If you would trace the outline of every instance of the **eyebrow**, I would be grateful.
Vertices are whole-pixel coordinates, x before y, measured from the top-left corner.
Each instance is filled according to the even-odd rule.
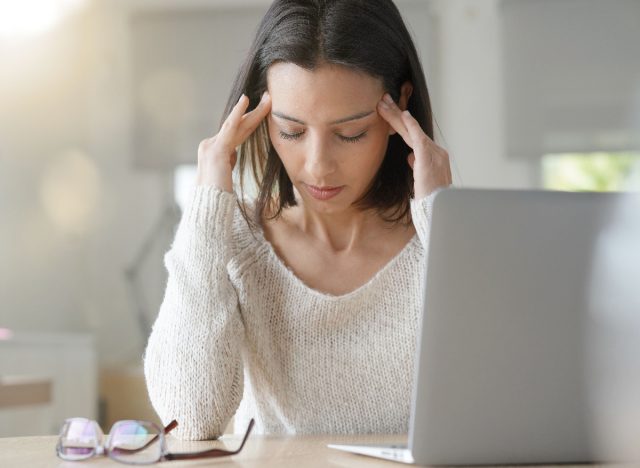
[[[373,111],[365,111],[343,118],[330,122],[330,125],[334,125],[348,122],[361,119],[370,115],[373,114]],[[276,111],[272,111],[272,115],[290,121],[303,125],[307,125],[304,121],[287,115]]]

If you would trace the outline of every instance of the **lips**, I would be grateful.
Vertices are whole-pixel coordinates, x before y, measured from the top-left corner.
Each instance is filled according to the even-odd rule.
[[[312,197],[318,200],[324,201],[333,198],[339,194],[343,190],[344,186],[334,187],[327,186],[321,187],[305,184],[307,191]]]

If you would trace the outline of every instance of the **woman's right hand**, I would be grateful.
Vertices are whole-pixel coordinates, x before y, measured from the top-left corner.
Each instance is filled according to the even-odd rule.
[[[226,119],[220,130],[216,135],[201,142],[198,149],[197,185],[211,186],[227,192],[233,192],[232,172],[237,159],[236,148],[244,142],[256,129],[262,121],[269,113],[271,109],[271,100],[269,94],[265,91],[260,102],[253,111],[245,113],[249,105],[249,98],[243,94]]]

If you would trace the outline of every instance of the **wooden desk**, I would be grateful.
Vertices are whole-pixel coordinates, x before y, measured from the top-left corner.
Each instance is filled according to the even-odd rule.
[[[205,459],[189,461],[173,461],[154,466],[170,468],[195,467],[289,467],[302,468],[325,467],[391,467],[400,468],[406,465],[342,452],[325,447],[329,443],[403,443],[407,437],[397,436],[299,436],[282,437],[250,435],[250,438],[241,453],[233,457]],[[0,438],[0,467],[58,468],[109,467],[123,467],[127,466],[103,457],[95,458],[82,462],[68,462],[58,459],[55,454],[56,436]],[[216,446],[235,450],[239,443],[239,436],[225,436],[219,441],[185,442],[168,437],[168,444],[171,451],[197,451]],[[570,468],[571,465],[562,465],[562,468]],[[584,465],[591,468],[598,465]]]
[[[407,437],[397,436],[300,436],[283,437],[251,435],[240,455],[230,457],[194,460],[190,461],[173,461],[149,466],[172,468],[213,466],[218,467],[234,466],[239,467],[294,467],[298,468],[335,466],[340,467],[397,467],[405,466],[390,462],[341,452],[325,447],[329,443],[404,443]],[[58,468],[108,467],[120,467],[133,466],[121,464],[104,457],[95,458],[82,462],[61,461],[55,454],[56,436],[29,437],[0,438],[0,467]],[[236,449],[241,439],[237,436],[223,436],[220,441],[185,442],[168,436],[168,446],[171,451],[198,451],[217,446]]]

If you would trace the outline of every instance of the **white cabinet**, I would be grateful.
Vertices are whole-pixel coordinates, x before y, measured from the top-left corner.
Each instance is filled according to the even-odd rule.
[[[0,437],[13,436],[56,434],[61,424],[66,418],[78,416],[97,419],[97,373],[96,356],[93,337],[87,334],[65,333],[24,333],[16,332],[11,337],[0,339],[0,378],[6,376],[26,378],[50,382],[50,402],[10,406],[0,404]]]

